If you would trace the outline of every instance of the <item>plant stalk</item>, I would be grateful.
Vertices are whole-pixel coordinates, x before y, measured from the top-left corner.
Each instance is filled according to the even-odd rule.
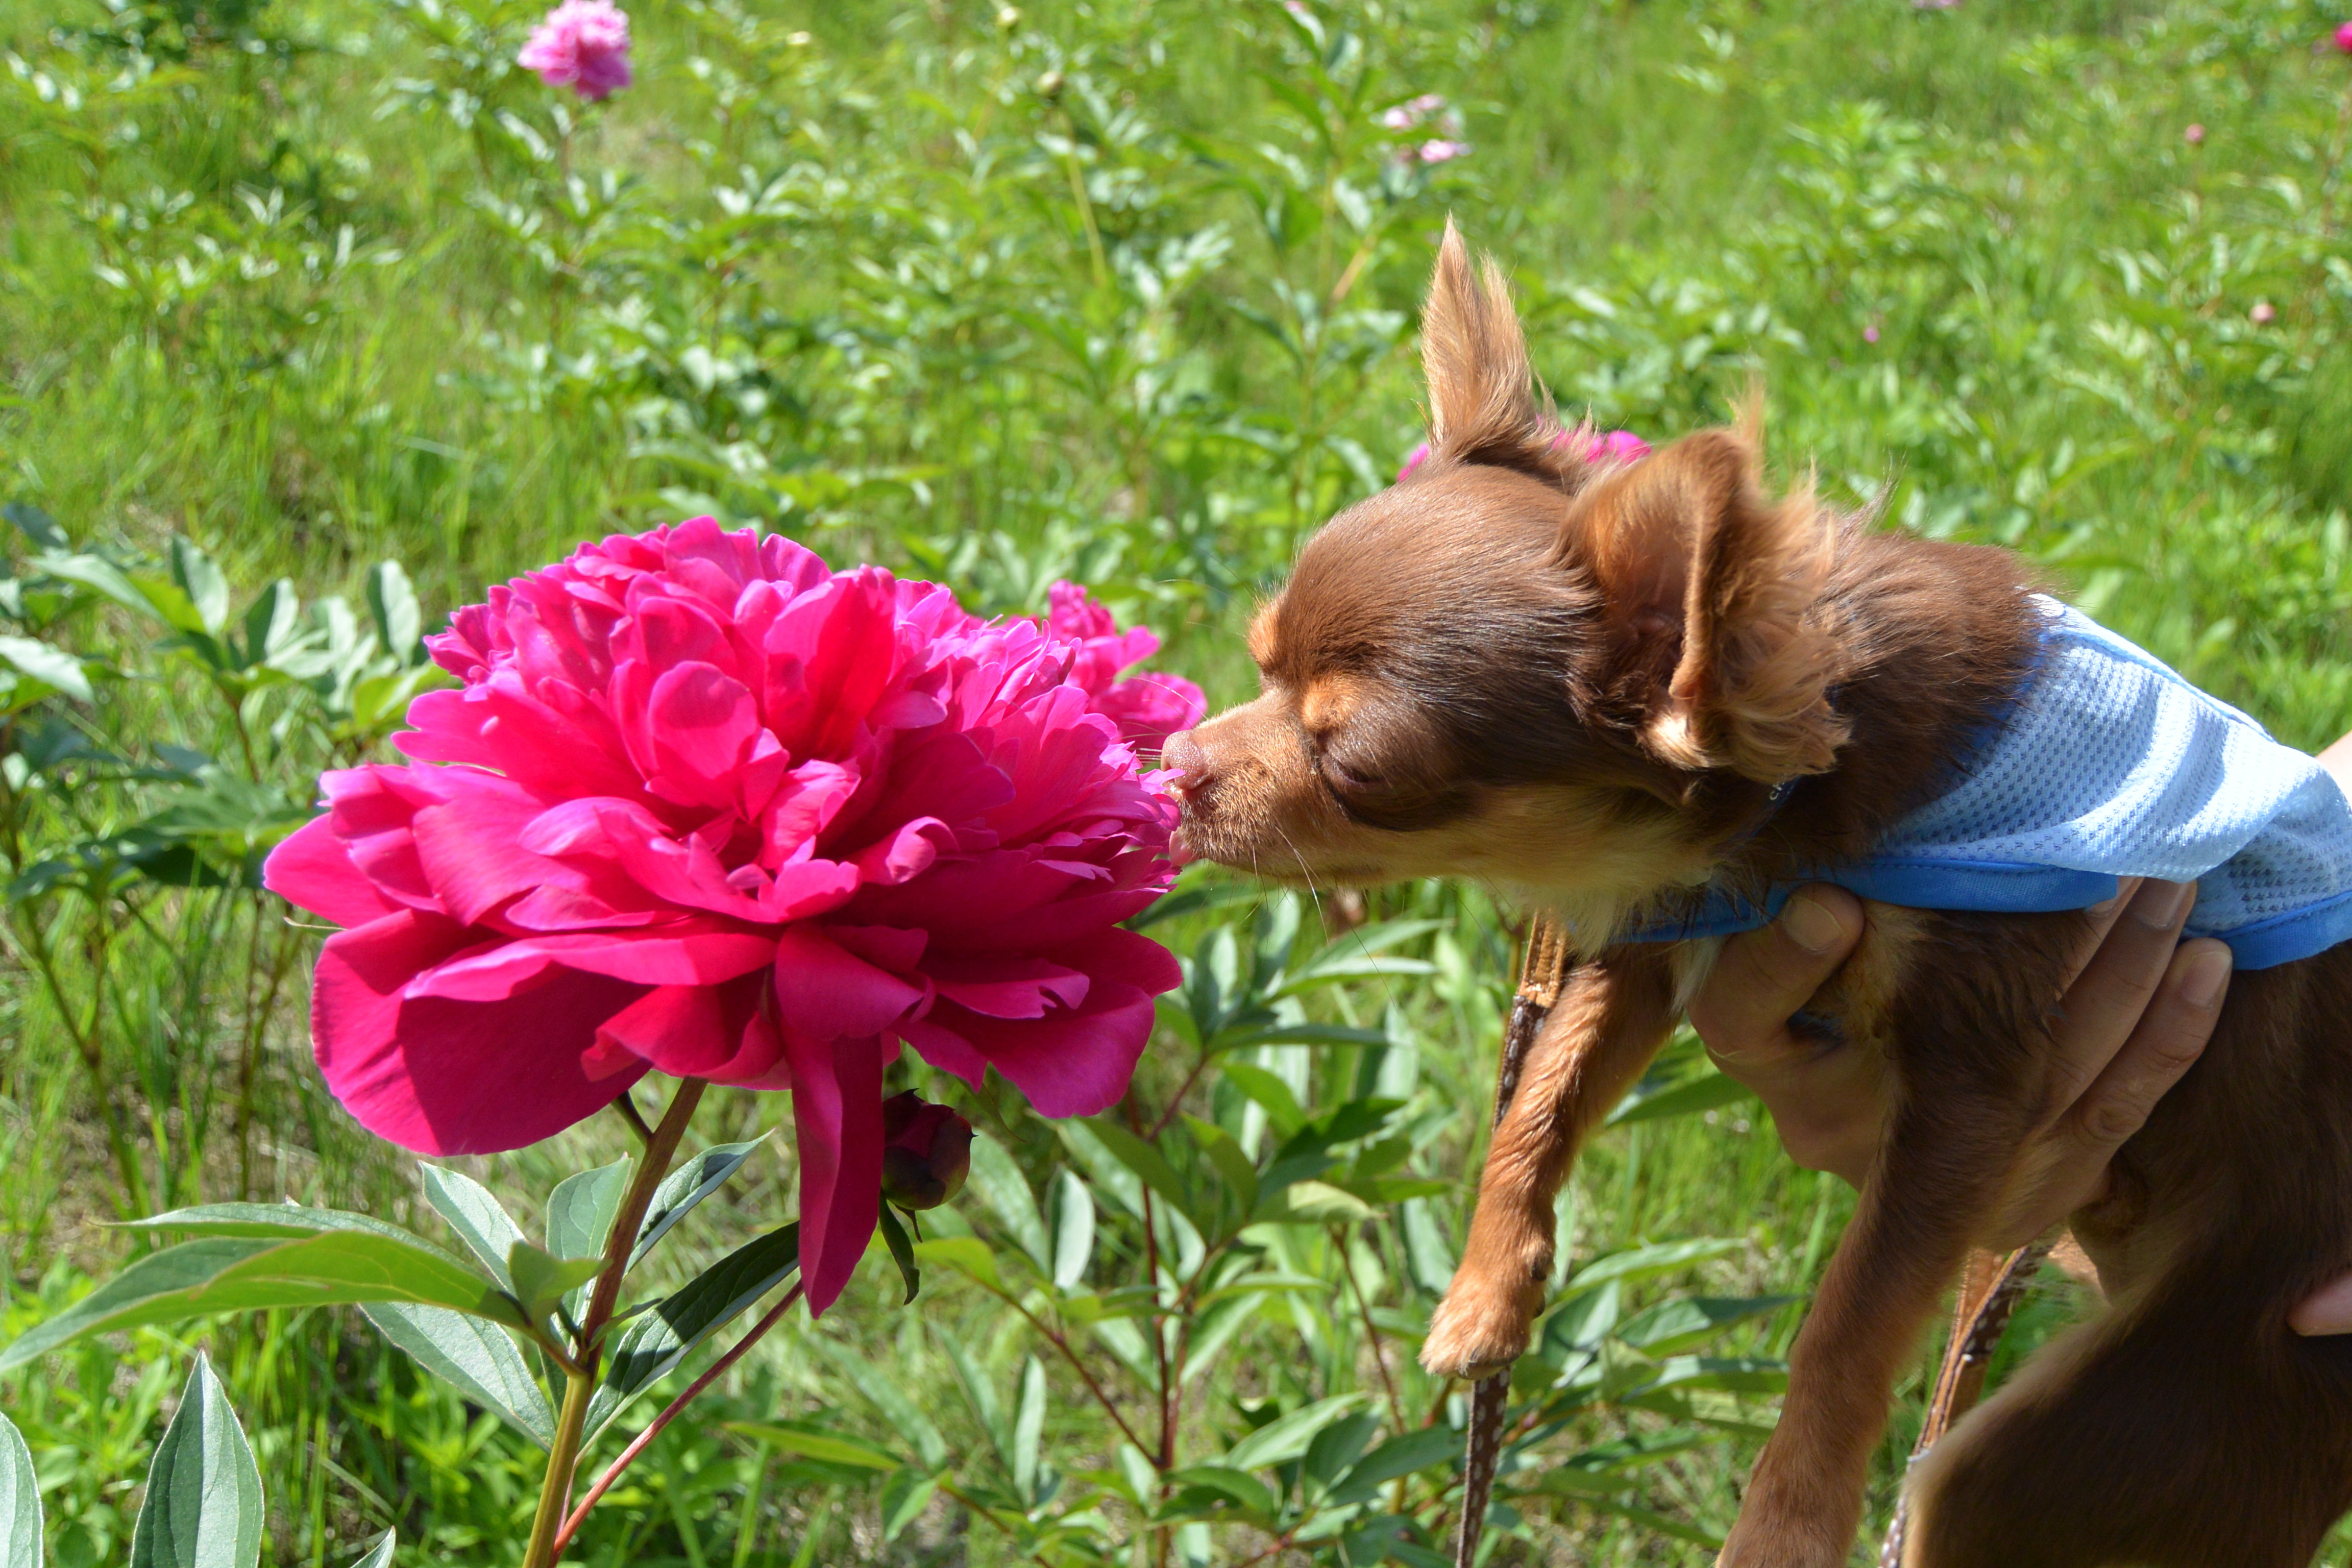
[[[643,1160],[614,1220],[606,1246],[604,1265],[581,1323],[574,1347],[575,1369],[570,1372],[523,1568],[551,1568],[569,1531],[562,1529],[580,1455],[590,1397],[596,1380],[601,1333],[613,1316],[636,1237],[654,1194],[665,1175],[708,1083],[691,1078],[683,1079],[644,1152]]]

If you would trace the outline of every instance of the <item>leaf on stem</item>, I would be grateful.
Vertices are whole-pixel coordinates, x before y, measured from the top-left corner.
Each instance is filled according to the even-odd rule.
[[[555,1414],[524,1358],[504,1331],[481,1320],[441,1308],[396,1303],[364,1304],[361,1310],[383,1336],[427,1371],[443,1379],[547,1449],[552,1447]]]
[[[1085,1183],[1066,1167],[1058,1173],[1055,1182],[1055,1218],[1052,1276],[1055,1287],[1066,1291],[1076,1288],[1083,1281],[1095,1243],[1097,1217],[1092,1197]]]
[[[834,1464],[882,1471],[898,1469],[902,1461],[884,1449],[853,1436],[800,1422],[761,1423],[724,1422],[724,1429],[757,1442],[764,1442],[782,1454]]]
[[[587,1430],[593,1436],[642,1391],[667,1374],[714,1331],[783,1281],[798,1268],[799,1226],[795,1223],[757,1238],[731,1253],[669,1297],[632,1320],[611,1347],[605,1377],[591,1399],[586,1419]]]
[[[679,1219],[730,1179],[765,1141],[764,1137],[746,1142],[717,1145],[692,1157],[666,1177],[656,1189],[641,1226],[628,1263],[633,1269]]]
[[[542,1324],[553,1314],[558,1305],[601,1273],[604,1260],[596,1257],[561,1258],[524,1239],[514,1244],[508,1256],[508,1270],[513,1281],[513,1293],[530,1324]]]
[[[1349,1415],[1366,1401],[1365,1394],[1353,1393],[1328,1397],[1278,1417],[1238,1441],[1222,1462],[1226,1468],[1244,1471],[1276,1466],[1303,1457],[1315,1436],[1325,1427]]]
[[[394,1552],[397,1543],[396,1531],[388,1528],[373,1548],[362,1558],[355,1561],[350,1568],[392,1568]]]
[[[920,1273],[914,1249],[914,1244],[904,1224],[891,1205],[886,1202],[879,1206],[877,1226],[901,1275],[906,1290],[901,1305],[909,1304],[919,1296],[920,1288]]]
[[[975,1132],[971,1142],[969,1184],[1042,1272],[1051,1273],[1053,1256],[1045,1223],[1026,1179],[1008,1152],[985,1132]]]
[[[177,1409],[153,1457],[131,1547],[130,1568],[256,1568],[265,1515],[260,1479],[249,1445],[206,1357],[200,1352]]]
[[[504,1289],[513,1289],[506,1260],[514,1244],[526,1240],[523,1232],[491,1193],[462,1173],[432,1165],[420,1163],[426,1202],[455,1230],[465,1246],[491,1271]]]
[[[625,1156],[611,1164],[567,1177],[551,1193],[544,1219],[548,1251],[565,1259],[603,1259],[615,1217],[627,1192],[633,1162]],[[566,1309],[576,1317],[585,1306],[587,1286],[583,1283],[565,1296]]]
[[[527,1326],[512,1301],[488,1279],[433,1249],[366,1231],[330,1231],[296,1240],[215,1236],[184,1243],[144,1258],[63,1312],[33,1329],[0,1351],[0,1372],[17,1365],[84,1334],[227,1311],[398,1301],[445,1307],[520,1328]]]

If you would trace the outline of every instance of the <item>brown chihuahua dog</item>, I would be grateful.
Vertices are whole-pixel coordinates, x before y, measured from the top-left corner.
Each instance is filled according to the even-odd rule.
[[[1449,226],[1423,321],[1433,456],[1407,479],[1328,522],[1249,633],[1264,693],[1168,743],[1183,803],[1182,851],[1271,877],[1357,886],[1432,875],[1476,878],[1559,915],[1584,955],[1538,1040],[1490,1149],[1465,1254],[1421,1352],[1432,1371],[1475,1378],[1524,1351],[1554,1261],[1554,1199],[1578,1145],[1650,1062],[1719,944],[1622,941],[1633,923],[1685,905],[1701,884],[1759,888],[1854,858],[1949,779],[2035,664],[2037,616],[2028,569],[2007,552],[1900,536],[1797,495],[1775,501],[1761,492],[1753,432],[1705,431],[1635,464],[1593,466],[1562,447],[1497,270],[1476,274]],[[1913,1479],[1910,1568],[2295,1568],[2352,1500],[2352,1342],[2299,1339],[2285,1326],[2289,1306],[2352,1261],[2352,945],[2237,977],[2209,1048],[2115,1161],[2107,1194],[2073,1220],[2107,1289],[2110,1310],[2042,1354],[1942,1442]],[[1961,914],[1871,902],[1862,946],[1811,1007],[1856,1048],[1885,1053],[1899,1087],[1873,1173],[1794,1347],[1789,1392],[1720,1562],[1740,1568],[1834,1568],[1847,1562],[1892,1388],[1943,1292],[2002,1208],[2017,1151],[2053,1095],[2052,1013],[2087,921],[2080,913]]]

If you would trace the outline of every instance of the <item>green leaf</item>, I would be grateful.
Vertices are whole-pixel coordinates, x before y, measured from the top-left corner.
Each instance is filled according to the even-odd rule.
[[[901,1305],[911,1303],[920,1293],[920,1275],[911,1239],[897,1212],[886,1202],[879,1207],[877,1227],[895,1263],[899,1270],[906,1291]]]
[[[131,1568],[256,1568],[265,1517],[260,1479],[252,1452],[206,1357],[200,1352],[177,1410],[154,1454],[129,1552]]]
[[[1083,1120],[1073,1118],[1054,1122],[1053,1129],[1073,1158],[1086,1170],[1098,1194],[1105,1194],[1131,1215],[1140,1219],[1143,1212],[1143,1184],[1132,1171],[1119,1162]]]
[[[83,701],[94,701],[96,696],[79,658],[32,637],[0,634],[0,660],[36,680]]]
[[[570,1259],[603,1258],[614,1217],[626,1193],[633,1162],[626,1155],[614,1163],[568,1177],[555,1187],[548,1201],[545,1223],[548,1251],[557,1258]]]
[[[1052,1276],[1056,1288],[1066,1290],[1077,1287],[1084,1279],[1095,1242],[1097,1215],[1089,1190],[1075,1173],[1066,1168],[1057,1173],[1055,1187],[1055,1221]]]
[[[1189,1195],[1182,1181],[1158,1149],[1108,1117],[1087,1118],[1087,1127],[1108,1152],[1188,1220],[1193,1220],[1189,1209]]]
[[[119,1228],[177,1232],[198,1236],[286,1238],[299,1238],[333,1231],[357,1231],[380,1236],[434,1253],[456,1266],[458,1260],[404,1229],[362,1214],[289,1204],[227,1203],[191,1206],[126,1223]]]
[[[911,1466],[896,1469],[884,1484],[880,1503],[885,1542],[892,1541],[919,1517],[938,1488],[938,1479]]]
[[[1335,1485],[1330,1500],[1335,1506],[1369,1500],[1381,1486],[1395,1479],[1456,1459],[1464,1453],[1465,1435],[1450,1426],[1428,1426],[1391,1438],[1359,1460]]]
[[[1296,1134],[1308,1120],[1288,1084],[1273,1072],[1255,1064],[1226,1059],[1223,1067],[1223,1078],[1265,1110],[1269,1122],[1285,1139]]]
[[[666,1177],[656,1189],[649,1205],[629,1260],[633,1269],[679,1219],[729,1180],[765,1141],[764,1137],[751,1141],[717,1145],[698,1153]]]
[[[501,1417],[545,1449],[552,1447],[555,1419],[553,1410],[521,1353],[502,1329],[476,1318],[440,1308],[393,1303],[362,1304],[361,1310],[383,1336],[422,1367],[462,1391],[468,1398]]]
[[[1166,1479],[1174,1491],[1171,1506],[1180,1513],[1208,1513],[1219,1500],[1230,1500],[1258,1519],[1271,1519],[1280,1505],[1273,1490],[1246,1471],[1226,1465],[1202,1465],[1189,1466],[1170,1473]]]
[[[1786,1363],[1768,1357],[1714,1358],[1678,1354],[1664,1361],[1657,1376],[1642,1389],[1643,1394],[1672,1390],[1709,1390],[1738,1394],[1776,1394],[1784,1392],[1789,1379]]]
[[[1254,1218],[1276,1223],[1361,1223],[1377,1217],[1377,1211],[1355,1195],[1329,1184],[1312,1179],[1290,1183],[1270,1195]]]
[[[1248,1216],[1257,1207],[1258,1180],[1255,1165],[1241,1149],[1237,1142],[1220,1126],[1188,1114],[1181,1119],[1189,1132],[1232,1192],[1235,1212]]]
[[[1193,886],[1164,896],[1126,922],[1128,929],[1139,931],[1154,924],[1190,914],[1234,904],[1254,902],[1265,897],[1262,887],[1244,880]]]
[[[84,1334],[222,1312],[263,1309],[398,1301],[446,1307],[520,1328],[526,1325],[512,1302],[488,1280],[436,1251],[362,1231],[331,1231],[296,1240],[215,1236],[191,1241],[143,1258],[78,1303],[20,1337],[0,1352],[1,1372]]]
[[[611,1347],[604,1380],[593,1396],[587,1416],[588,1430],[598,1431],[643,1390],[667,1374],[715,1331],[787,1279],[798,1267],[799,1226],[796,1222],[761,1237],[734,1250],[674,1294],[632,1320]]]
[[[1612,1126],[1695,1113],[1754,1097],[1753,1091],[1728,1075],[1710,1068],[1657,1088],[1639,1084],[1611,1112],[1603,1124]]]
[[[758,1442],[765,1442],[782,1454],[879,1471],[898,1469],[902,1462],[891,1454],[859,1438],[801,1422],[761,1423],[735,1421],[723,1424],[724,1429]]]
[[[0,1568],[42,1568],[44,1525],[38,1482],[28,1448],[18,1429],[0,1413]]]
[[[114,564],[96,555],[47,553],[36,558],[31,565],[48,577],[89,588],[121,605],[150,616],[156,613],[152,598]],[[188,618],[194,623],[192,610]]]
[[[300,603],[290,579],[281,577],[261,592],[248,607],[244,619],[244,662],[248,666],[268,662],[286,651],[295,640]]]
[[[975,1132],[972,1142],[968,1183],[1042,1272],[1050,1273],[1054,1258],[1044,1221],[1026,1179],[1008,1152],[985,1132]]]
[[[1009,1475],[1013,1468],[1013,1440],[993,1385],[962,1334],[942,1331],[934,1323],[937,1337],[956,1369],[968,1402]]]
[[[1744,1249],[1745,1242],[1732,1238],[1692,1238],[1627,1249],[1600,1258],[1583,1267],[1567,1282],[1563,1292],[1572,1292],[1611,1279],[1632,1280],[1654,1276]]]
[[[595,1278],[604,1266],[599,1258],[561,1258],[525,1239],[513,1244],[508,1256],[507,1269],[513,1281],[513,1294],[531,1324],[544,1323],[573,1291]]]
[[[1654,1356],[1667,1356],[1690,1348],[1738,1322],[1775,1311],[1800,1299],[1791,1295],[1731,1299],[1686,1297],[1658,1302],[1617,1327],[1616,1338]]]
[[[625,1155],[614,1163],[567,1177],[551,1193],[544,1215],[548,1250],[558,1258],[603,1259],[617,1213],[627,1194],[633,1162]],[[584,1308],[587,1287],[583,1284],[566,1295],[565,1308],[576,1317]]]
[[[1566,1296],[1546,1319],[1541,1333],[1538,1356],[1554,1367],[1565,1367],[1572,1358],[1592,1355],[1620,1320],[1622,1279],[1613,1278]]]
[[[388,1528],[365,1556],[354,1562],[350,1568],[392,1568],[394,1549],[397,1543],[396,1531]]]
[[[404,668],[418,666],[428,657],[421,644],[423,618],[416,596],[404,568],[394,561],[384,561],[370,569],[365,595],[383,650]]]
[[[1245,1471],[1279,1465],[1302,1457],[1318,1432],[1366,1403],[1362,1394],[1347,1394],[1326,1398],[1279,1417],[1239,1440],[1221,1462],[1228,1468]]]
[[[1047,1398],[1046,1379],[1043,1366],[1034,1355],[1025,1358],[1020,1400],[1013,1424],[1012,1466],[1015,1491],[1024,1501],[1035,1499],[1040,1451]]]
[[[183,536],[173,536],[170,552],[173,581],[192,605],[201,624],[199,629],[216,637],[226,626],[229,614],[229,589],[226,577],[209,556],[192,541]]]
[[[504,1289],[513,1289],[506,1260],[514,1244],[526,1240],[523,1232],[488,1190],[461,1173],[428,1164],[420,1164],[426,1202],[457,1234],[467,1248],[491,1271]]]
[[[976,1237],[932,1237],[912,1245],[913,1258],[919,1263],[935,1263],[961,1273],[991,1289],[1003,1289],[1003,1280],[994,1254]]]
[[[0,516],[17,529],[37,549],[47,552],[64,552],[70,549],[70,542],[64,531],[46,510],[29,503],[11,502],[0,506]]]

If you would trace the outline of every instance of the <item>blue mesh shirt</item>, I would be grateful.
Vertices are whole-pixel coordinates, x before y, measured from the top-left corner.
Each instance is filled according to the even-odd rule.
[[[1887,904],[1948,910],[2031,912],[2080,909],[2111,897],[2122,875],[2199,883],[2188,933],[2224,940],[2241,969],[2266,968],[2310,955],[2352,937],[2352,804],[2313,758],[2274,742],[2254,720],[2197,689],[2160,661],[2070,607],[2036,596],[2046,620],[2040,662],[2002,725],[1948,792],[1893,825],[1870,858],[1809,876]],[[1662,941],[1754,930],[1775,917],[1794,885],[1774,885],[1761,905],[1715,889],[1689,918],[1645,922],[1622,940]]]

